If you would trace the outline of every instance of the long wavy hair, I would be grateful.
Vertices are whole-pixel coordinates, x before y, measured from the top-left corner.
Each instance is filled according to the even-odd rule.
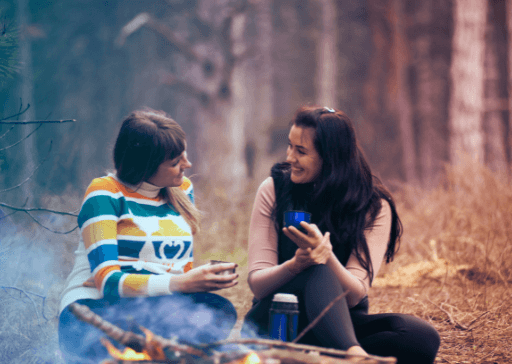
[[[292,183],[290,179],[290,165],[286,163],[276,164],[273,168],[273,173],[279,173],[283,179],[273,212],[273,218],[279,232],[282,227],[281,217],[287,208],[306,208],[312,215],[312,222],[316,223],[322,232],[330,231],[334,254],[346,261],[351,253],[355,254],[363,268],[367,270],[371,283],[374,277],[374,273],[365,236],[365,231],[372,229],[382,206],[381,199],[386,200],[390,204],[392,215],[392,225],[388,245],[385,255],[387,264],[392,261],[398,248],[402,231],[402,225],[396,210],[396,205],[390,193],[376,176],[374,176],[358,143],[352,121],[346,114],[340,111],[321,107],[305,106],[298,110],[292,122],[297,127],[314,129],[314,147],[322,159],[322,167],[319,176],[310,183],[300,185]]]
[[[117,177],[124,183],[137,186],[151,178],[157,171],[160,164],[167,160],[176,158],[182,154],[186,146],[186,138],[185,133],[178,123],[177,123],[164,112],[147,108],[134,111],[123,120],[113,151],[113,158]],[[168,187],[161,190],[163,196],[184,218],[190,226],[194,234],[199,231],[200,213],[180,187]]]

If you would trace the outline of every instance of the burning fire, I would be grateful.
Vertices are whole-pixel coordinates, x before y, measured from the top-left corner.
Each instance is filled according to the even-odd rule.
[[[259,357],[255,352],[252,352],[248,354],[248,355],[244,357],[240,363],[243,364],[259,364],[261,363],[261,359]]]
[[[151,356],[145,351],[139,353],[130,348],[125,348],[123,352],[119,351],[109,340],[102,338],[101,340],[102,344],[106,347],[110,355],[114,358],[122,360],[132,361],[136,361],[151,360]]]
[[[158,342],[151,340],[154,338],[154,334],[149,330],[145,328],[141,327],[141,330],[145,333],[146,337],[146,343],[143,352],[137,352],[130,348],[125,348],[123,352],[119,351],[110,341],[104,338],[101,339],[102,344],[106,347],[109,353],[113,358],[121,360],[130,361],[158,360],[165,360],[166,356],[161,346]]]

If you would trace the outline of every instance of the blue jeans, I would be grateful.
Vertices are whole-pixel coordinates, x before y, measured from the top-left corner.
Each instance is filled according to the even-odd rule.
[[[165,338],[177,337],[178,341],[195,344],[215,342],[226,338],[236,322],[237,317],[236,310],[230,301],[216,294],[202,292],[190,294],[174,293],[168,296],[123,298],[113,302],[104,299],[96,300],[89,299],[76,301],[77,303],[88,306],[92,311],[111,323],[125,330],[129,330],[143,335],[138,326],[142,326]],[[78,319],[66,307],[61,314],[59,320],[59,346],[67,363],[97,363],[109,357],[108,352],[99,339],[107,336],[102,331],[93,326]]]

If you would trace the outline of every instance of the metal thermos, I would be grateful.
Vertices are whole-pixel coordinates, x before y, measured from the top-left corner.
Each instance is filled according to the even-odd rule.
[[[291,341],[296,338],[298,327],[298,316],[299,312],[298,307],[298,300],[296,296],[292,294],[276,293],[273,298],[269,314],[269,334],[272,339],[284,341]]]

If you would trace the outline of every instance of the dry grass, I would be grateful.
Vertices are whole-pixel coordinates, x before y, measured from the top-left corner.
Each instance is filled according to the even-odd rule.
[[[468,161],[458,168],[448,167],[444,184],[434,191],[426,192],[416,188],[404,188],[396,197],[405,232],[402,241],[402,246],[394,262],[382,268],[370,292],[371,312],[396,312],[412,314],[431,322],[441,334],[442,342],[436,363],[505,363],[511,361],[512,318],[509,309],[512,299],[512,268],[511,226],[512,216],[512,187],[507,178]],[[256,186],[248,186],[236,203],[224,190],[200,185],[196,187],[199,208],[208,212],[203,221],[203,229],[196,241],[196,259],[200,264],[212,259],[230,260],[239,264],[240,282],[237,287],[219,293],[232,300],[236,306],[241,320],[250,307],[251,293],[247,285],[246,250],[249,218]]]

